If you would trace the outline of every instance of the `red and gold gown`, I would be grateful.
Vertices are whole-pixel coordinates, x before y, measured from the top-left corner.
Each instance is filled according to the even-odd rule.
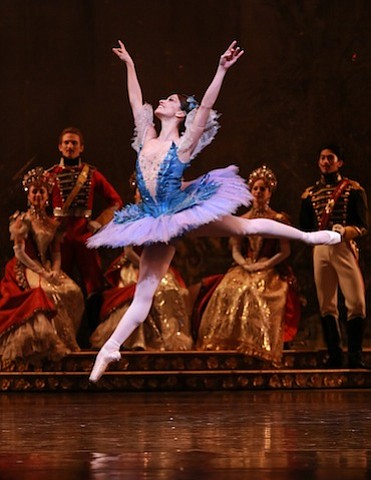
[[[38,362],[42,359],[58,360],[68,353],[80,349],[75,338],[80,324],[84,309],[83,295],[79,287],[62,271],[57,285],[49,283],[14,257],[6,264],[4,276],[0,283],[0,353],[3,366],[13,361],[20,359],[30,363]],[[25,251],[32,260],[36,260],[47,269],[50,265],[50,256],[51,248],[59,225],[45,214],[35,214],[32,208],[26,212],[14,214],[11,218],[10,228],[11,238],[18,237],[23,237],[25,241]]]

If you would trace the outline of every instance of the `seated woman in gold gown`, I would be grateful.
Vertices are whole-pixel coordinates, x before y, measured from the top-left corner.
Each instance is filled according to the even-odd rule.
[[[39,364],[43,359],[58,360],[70,352],[79,350],[76,337],[84,309],[84,299],[80,289],[60,268],[61,261],[60,250],[61,236],[58,232],[58,223],[47,215],[46,207],[53,180],[44,171],[41,166],[29,171],[23,178],[23,185],[30,206],[26,212],[16,212],[10,219],[10,233],[15,255],[6,265],[5,274],[0,283],[0,354],[3,367],[19,359],[30,364]]]
[[[159,350],[166,351],[189,350],[193,347],[193,339],[191,335],[189,297],[188,289],[177,270],[171,267],[162,279],[155,294],[153,304],[145,322],[140,324],[123,344],[122,349],[139,350]],[[101,310],[101,317],[102,321],[90,337],[90,343],[93,348],[101,348],[115,329],[121,318],[128,308],[132,300],[138,278],[140,254],[140,249],[135,250],[131,247],[125,247],[122,254],[111,264],[105,275],[110,288],[103,292],[103,304]],[[135,172],[130,178],[129,184],[134,193],[134,198],[137,203],[140,197],[136,182]]]
[[[235,264],[224,276],[211,295],[202,315],[198,332],[197,348],[203,350],[237,350],[279,366],[281,361],[284,341],[291,341],[296,333],[300,315],[300,301],[295,289],[295,278],[287,260],[291,252],[288,240],[281,240],[250,236],[229,239]],[[249,218],[267,218],[287,223],[286,216],[271,209],[269,203],[271,196],[277,185],[276,177],[270,169],[264,166],[253,171],[249,177],[248,185],[254,198],[252,208],[242,217]]]
[[[191,335],[188,292],[184,282],[176,270],[171,267],[161,281],[154,297],[153,305],[145,322],[140,324],[124,343],[122,348],[133,350],[159,350],[166,351],[189,350],[193,347],[193,340]],[[122,316],[128,308],[133,297],[138,276],[140,257],[132,247],[125,247],[124,251],[111,265],[107,271],[105,276],[111,287],[103,293],[103,303],[101,311],[102,321],[90,337],[91,347],[100,348],[110,336],[116,327]]]

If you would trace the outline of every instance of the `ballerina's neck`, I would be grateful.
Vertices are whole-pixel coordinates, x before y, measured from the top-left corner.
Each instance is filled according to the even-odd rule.
[[[171,118],[166,118],[161,121],[161,129],[159,134],[157,138],[161,141],[172,141],[176,143],[178,142],[180,137],[179,128],[179,121],[173,117]]]

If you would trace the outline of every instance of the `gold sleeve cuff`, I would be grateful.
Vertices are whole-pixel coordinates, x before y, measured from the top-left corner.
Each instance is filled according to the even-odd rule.
[[[103,226],[107,224],[108,222],[112,220],[115,210],[119,207],[116,205],[114,206],[106,209],[94,220]]]
[[[366,232],[362,229],[358,227],[354,226],[346,226],[344,229],[343,239],[346,241],[350,241],[351,240],[359,237],[365,234]]]

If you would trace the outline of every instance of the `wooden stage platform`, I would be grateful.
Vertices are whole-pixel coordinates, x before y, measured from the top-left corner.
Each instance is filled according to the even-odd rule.
[[[91,384],[87,379],[97,352],[85,351],[69,355],[57,363],[45,363],[38,368],[31,369],[20,362],[16,367],[0,371],[0,391],[94,391],[98,392],[111,391],[143,392],[154,391],[207,391],[297,389],[371,388],[371,370],[361,369],[345,369],[328,370],[323,367],[325,356],[325,351],[287,350],[284,354],[281,368],[273,368],[258,360],[233,351],[207,352],[203,351],[175,352],[123,352],[120,362],[111,365],[108,371],[97,384]],[[364,356],[366,363],[371,364],[371,350],[367,349]]]
[[[100,393],[80,392],[36,393],[18,392],[12,393],[2,392],[0,399],[1,437],[0,444],[0,480],[249,480],[370,480],[371,469],[371,390],[367,389],[310,389],[209,392],[120,392]]]
[[[1,429],[0,452],[0,480],[108,480],[117,479],[140,480],[279,480],[369,480],[371,476],[371,370],[323,369],[325,351],[288,351],[284,353],[282,368],[273,369],[259,361],[235,352],[123,352],[121,361],[111,367],[96,385],[89,384],[88,377],[96,352],[85,351],[67,357],[57,364],[46,363],[38,369],[28,370],[21,363],[12,371],[0,371],[0,413]],[[364,359],[371,364],[371,351],[366,350]]]

